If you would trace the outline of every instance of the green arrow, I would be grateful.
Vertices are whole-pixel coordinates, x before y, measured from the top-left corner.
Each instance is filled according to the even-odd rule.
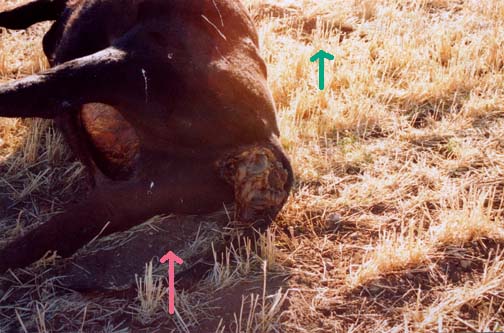
[[[319,88],[320,90],[324,90],[325,78],[325,71],[324,73],[325,65],[325,59],[332,60],[334,60],[334,55],[333,55],[322,50],[320,50],[314,55],[310,58],[311,63],[312,62],[319,61]]]

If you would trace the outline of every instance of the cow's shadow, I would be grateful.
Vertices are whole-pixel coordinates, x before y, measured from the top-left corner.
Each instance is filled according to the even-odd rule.
[[[183,265],[176,265],[177,290],[185,289],[189,293],[198,288],[199,282],[230,278],[224,271],[235,273],[236,263],[247,258],[244,248],[226,249],[233,231],[230,222],[234,213],[231,205],[219,211],[207,215],[167,216],[157,216],[129,230],[93,240],[70,258],[39,261],[26,270],[19,269],[0,277],[0,290],[15,297],[16,293],[10,291],[19,287],[19,282],[31,281],[35,275],[40,281],[51,281],[70,293],[78,292],[86,297],[119,297],[134,302],[137,295],[138,279],[161,278],[166,283],[168,264],[160,264],[160,258],[171,250],[184,260]],[[33,169],[19,168],[17,172],[13,168],[26,152],[26,145],[33,144],[33,137],[29,133],[25,138],[26,142],[19,144],[19,148],[0,161],[0,228],[3,232],[0,242],[0,248],[23,232],[15,232],[19,224],[26,226],[25,231],[48,220],[55,211],[63,211],[65,206],[78,201],[90,191],[84,172],[74,178],[74,184],[68,184],[66,189],[38,195],[29,195],[21,200],[17,197],[27,183],[22,182],[24,177],[30,178],[34,175],[52,173],[56,167],[56,173],[65,172],[65,168],[76,167],[75,157],[61,157],[58,161],[42,159],[33,163]],[[258,292],[264,284],[258,273],[261,267],[256,267],[255,273],[243,273],[238,282],[223,287],[215,286],[219,290],[216,294],[208,293],[209,301],[215,301],[213,309],[216,318],[227,318],[231,321],[235,312],[239,310],[242,297]],[[268,273],[267,294],[273,293],[284,284],[284,278]],[[47,154],[48,144],[38,144],[39,154]],[[46,184],[38,192],[43,192],[61,184]],[[206,320],[204,326],[211,330],[218,322]],[[54,128],[50,126],[44,129],[54,135]],[[230,266],[226,267],[226,251],[230,259]],[[153,263],[151,272],[146,268],[149,263]],[[13,178],[20,183],[11,184]],[[60,145],[65,145],[61,141],[55,140]],[[222,274],[217,279],[213,274]],[[131,317],[129,325],[135,322]],[[18,300],[10,300],[19,305]],[[9,277],[13,273],[16,279]]]

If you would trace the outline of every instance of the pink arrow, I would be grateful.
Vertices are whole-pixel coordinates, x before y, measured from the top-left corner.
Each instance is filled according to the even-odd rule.
[[[168,280],[169,284],[168,288],[169,314],[174,314],[174,296],[175,292],[174,281],[174,264],[175,262],[180,265],[183,263],[183,260],[176,255],[171,251],[170,251],[160,259],[160,263],[164,263],[168,261],[169,265],[168,272]]]

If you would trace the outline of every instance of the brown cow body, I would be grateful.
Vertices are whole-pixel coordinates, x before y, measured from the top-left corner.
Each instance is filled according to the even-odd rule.
[[[262,221],[265,226],[273,219],[284,204],[292,183],[292,169],[279,144],[274,105],[266,83],[266,67],[258,52],[257,36],[252,22],[239,2],[232,0],[86,0],[79,1],[40,0],[0,14],[0,25],[9,28],[24,28],[38,21],[56,19],[54,24],[44,38],[44,50],[53,68],[45,72],[0,86],[0,117],[37,117],[54,119],[65,135],[72,149],[88,168],[97,186],[86,199],[9,245],[0,252],[0,271],[29,264],[52,249],[64,256],[69,256],[94,237],[129,228],[156,214],[178,213],[200,214],[222,208],[223,203],[236,202],[238,219],[245,222]]]

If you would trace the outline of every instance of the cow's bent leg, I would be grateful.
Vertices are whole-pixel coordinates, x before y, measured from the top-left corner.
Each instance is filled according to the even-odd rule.
[[[168,168],[166,178],[154,178],[134,183],[123,183],[107,189],[98,189],[90,194],[88,199],[76,205],[69,207],[66,212],[53,218],[39,227],[29,232],[0,251],[0,274],[10,268],[24,267],[37,260],[49,251],[55,251],[63,257],[69,256],[98,235],[103,236],[111,233],[128,229],[157,214],[180,213],[189,213],[193,214],[213,212],[223,207],[223,203],[233,202],[233,189],[218,177],[212,169],[211,164],[198,164],[196,160],[189,163],[182,163],[173,168]]]
[[[142,65],[129,57],[125,51],[111,47],[94,54],[64,63],[41,73],[8,83],[0,85],[0,117],[27,117],[54,118],[66,110],[74,110],[70,106],[78,106],[86,103],[99,102],[111,105],[120,104],[126,98],[133,98],[137,95],[142,95],[145,82],[141,71]]]
[[[35,0],[10,10],[0,13],[0,27],[4,27],[10,29],[24,29],[38,22],[50,20],[56,20],[64,10],[67,0]]]

